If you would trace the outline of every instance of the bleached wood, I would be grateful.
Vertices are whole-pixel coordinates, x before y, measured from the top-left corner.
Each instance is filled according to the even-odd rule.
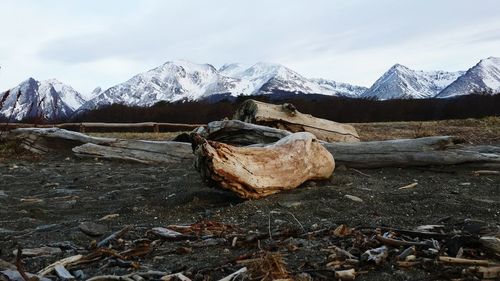
[[[359,136],[356,130],[353,126],[315,117],[311,115],[300,113],[293,105],[287,104],[280,105],[270,104],[253,100],[247,100],[241,104],[234,115],[234,119],[240,120],[249,123],[259,124],[286,130],[292,132],[309,132],[315,135],[318,139],[329,142],[359,142]]]
[[[295,188],[307,180],[313,180],[328,179],[333,172],[335,164],[332,156],[318,141],[312,134],[305,132],[290,135],[277,142],[264,147],[238,147],[214,141],[206,141],[201,144],[196,151],[196,167],[204,178],[214,182],[221,187],[237,193],[240,197],[248,199],[258,199],[281,191]]]
[[[41,154],[52,153],[70,153],[73,151],[77,156],[110,159],[118,159],[139,162],[148,164],[159,163],[177,163],[185,161],[192,161],[193,158],[191,144],[167,141],[123,140],[125,139],[93,137],[80,133],[57,128],[20,128],[9,132],[8,139],[19,141],[21,146],[32,152]]]

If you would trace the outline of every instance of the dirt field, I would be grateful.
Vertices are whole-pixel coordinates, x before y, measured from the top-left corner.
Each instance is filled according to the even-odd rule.
[[[206,186],[191,165],[149,166],[138,164],[79,159],[69,156],[34,158],[16,155],[14,148],[4,146],[0,166],[0,270],[4,261],[13,263],[15,259],[13,252],[20,245],[23,249],[47,246],[59,248],[60,252],[46,256],[22,257],[27,272],[36,272],[52,262],[71,255],[93,253],[92,245],[125,226],[131,225],[132,229],[113,245],[113,249],[129,249],[147,237],[150,241],[162,241],[151,233],[152,228],[173,225],[188,225],[202,221],[219,222],[231,230],[226,233],[177,241],[154,242],[154,250],[140,257],[135,256],[124,261],[116,257],[109,257],[73,268],[71,272],[81,269],[86,278],[103,274],[123,275],[132,272],[132,268],[144,271],[182,272],[195,280],[217,280],[245,266],[258,273],[258,267],[265,267],[262,262],[251,262],[269,252],[282,259],[289,276],[298,280],[334,280],[334,271],[328,264],[332,259],[332,246],[338,246],[358,257],[366,250],[380,245],[372,236],[377,226],[411,230],[421,225],[439,224],[444,233],[471,233],[475,235],[498,231],[500,220],[500,175],[474,175],[475,167],[432,167],[405,169],[384,169],[356,170],[338,167],[329,181],[306,183],[298,189],[274,195],[261,200],[245,201],[228,192]],[[446,266],[442,264],[420,265],[408,268],[398,267],[392,259],[379,265],[364,261],[355,267],[359,273],[356,280],[444,280],[463,277],[462,270],[465,266]],[[475,250],[477,245],[453,240],[456,245],[446,245],[446,254],[456,253],[461,246],[464,258],[489,258],[493,262],[500,263],[500,258],[490,255],[481,257]],[[490,131],[487,135],[472,134],[479,143],[498,143],[498,126],[489,126]],[[342,224],[357,228],[356,236],[337,237],[332,231]],[[366,137],[369,129],[380,128],[378,132],[371,131],[372,137],[387,129],[380,125],[363,125],[359,132]],[[80,224],[90,221],[93,235],[85,234]],[[413,124],[402,132],[391,134],[402,136],[414,130]],[[391,256],[407,247],[392,247]],[[361,245],[356,241],[362,233],[367,236]],[[412,183],[418,183],[414,188],[398,189]],[[362,202],[349,199],[346,195],[358,196]]]
[[[360,135],[360,137],[363,141],[395,139],[400,138],[412,138],[442,135],[449,135],[461,137],[468,143],[473,144],[491,144],[500,143],[500,117],[488,117],[481,119],[449,120],[438,121],[414,122],[391,122],[369,123],[352,123]],[[163,132],[161,133],[89,133],[94,136],[134,139],[166,140],[174,138],[178,133],[172,132]]]

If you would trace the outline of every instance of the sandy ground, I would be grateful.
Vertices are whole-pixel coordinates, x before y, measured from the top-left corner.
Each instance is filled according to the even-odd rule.
[[[264,250],[280,253],[294,277],[305,271],[315,280],[328,280],[334,278],[328,272],[314,271],[328,263],[330,254],[324,249],[344,243],[327,231],[313,237],[304,237],[304,233],[332,229],[343,223],[351,227],[393,227],[401,229],[412,229],[420,225],[442,224],[446,230],[460,229],[466,220],[478,220],[482,226],[497,226],[500,221],[500,176],[491,175],[473,176],[474,168],[454,167],[355,170],[339,167],[329,181],[306,183],[298,189],[274,195],[261,200],[243,201],[229,192],[206,186],[191,165],[151,166],[137,164],[55,157],[51,159],[3,159],[0,163],[0,259],[11,262],[15,259],[13,252],[19,244],[24,248],[51,246],[62,248],[62,253],[41,257],[23,257],[27,271],[35,272],[52,262],[66,256],[88,252],[93,240],[99,240],[129,224],[134,228],[123,238],[130,241],[146,236],[150,228],[175,224],[190,224],[203,220],[210,220],[232,225],[246,234],[272,234],[232,248],[232,241],[220,238],[198,241],[177,241],[161,243],[151,254],[135,259],[143,269],[174,272],[181,271],[197,280],[216,280],[243,266],[233,262],[239,257]],[[356,280],[430,280],[457,277],[441,268],[407,270],[388,265],[374,267],[364,271]],[[87,277],[99,274],[125,274],[131,270],[118,266],[106,265],[106,259],[80,268]],[[94,222],[104,227],[96,237],[84,234],[78,226],[83,222]],[[273,233],[290,232],[277,243]],[[397,188],[412,183],[419,183],[414,188],[401,190]],[[348,199],[346,195],[357,196],[364,201],[358,202]],[[99,219],[112,214],[119,215],[105,220]]]

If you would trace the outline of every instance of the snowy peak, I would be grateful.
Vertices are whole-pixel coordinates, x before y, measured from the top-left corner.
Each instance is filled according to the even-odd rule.
[[[92,98],[97,96],[98,95],[102,92],[102,88],[101,87],[97,87],[91,92],[90,97]]]
[[[346,83],[338,82],[331,80],[324,79],[318,78],[320,79],[311,79],[320,85],[324,89],[332,95],[339,96],[349,97],[354,98],[360,97],[362,94],[368,90],[368,88],[360,86],[353,85]]]
[[[243,71],[248,67],[240,63],[231,63],[229,64],[225,64],[219,68],[218,72],[222,75],[230,77],[235,77],[236,75],[237,74]]]
[[[130,105],[149,106],[159,101],[173,102],[183,100],[196,100],[218,94],[229,94],[233,96],[244,95],[270,94],[277,90],[295,93],[310,93],[330,95],[341,95],[354,96],[360,94],[357,92],[350,92],[350,85],[344,83],[340,91],[330,84],[319,82],[313,79],[308,79],[294,71],[279,64],[260,62],[248,67],[238,63],[225,64],[218,70],[210,64],[197,64],[186,61],[179,60],[167,62],[158,67],[146,72],[139,74],[124,82],[102,92],[85,104],[82,109],[92,109],[104,105],[118,103]],[[360,91],[356,86],[352,86],[355,91]],[[335,81],[328,81],[336,85]]]
[[[466,95],[478,92],[495,94],[500,93],[500,58],[495,57],[491,57],[482,60],[471,68],[463,75],[444,89],[437,97],[444,98]]]
[[[118,103],[130,105],[149,106],[159,101],[167,101],[172,102],[182,100],[195,100],[208,95],[228,93],[236,89],[237,83],[237,79],[232,78],[221,75],[211,64],[197,64],[181,60],[167,62],[158,67],[137,75],[125,82],[110,88],[102,92],[83,106],[83,109],[90,109],[109,104]]]
[[[413,70],[400,64],[395,64],[376,81],[366,92],[362,94],[362,97],[371,98],[382,100],[401,98],[431,98],[435,96],[447,86],[458,78],[463,72],[429,71],[429,72]]]
[[[38,81],[32,78],[28,78],[17,86],[1,94],[0,98],[5,101],[0,109],[0,114],[7,118],[11,117],[11,120],[20,120],[26,118],[32,118],[41,117],[45,119],[52,119],[67,118],[86,101],[81,94],[68,85],[62,83],[55,79],[51,79],[43,81]]]

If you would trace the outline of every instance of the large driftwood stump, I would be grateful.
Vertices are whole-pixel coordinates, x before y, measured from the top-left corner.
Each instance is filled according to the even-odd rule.
[[[240,105],[233,118],[239,120],[249,123],[253,123],[283,129],[292,132],[309,132],[315,135],[318,139],[329,142],[359,142],[359,135],[353,126],[315,117],[311,115],[300,113],[293,105],[289,104],[278,105],[270,104],[253,100],[247,100]]]
[[[328,179],[333,172],[335,164],[332,156],[318,141],[312,134],[305,132],[290,135],[273,144],[263,147],[238,147],[218,142],[203,140],[195,152],[196,156],[195,165],[205,179],[216,182],[220,187],[236,192],[241,198],[252,199],[261,198],[283,190],[294,189],[307,180],[315,180]]]

